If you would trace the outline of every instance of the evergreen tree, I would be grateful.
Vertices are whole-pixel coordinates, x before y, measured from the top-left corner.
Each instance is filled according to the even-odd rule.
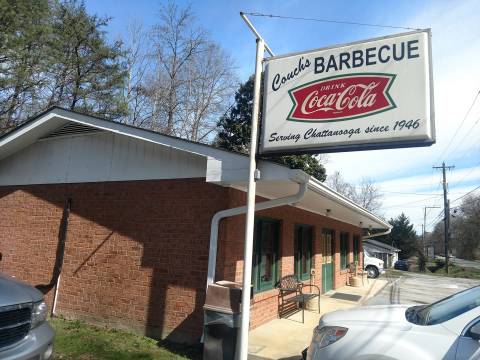
[[[15,119],[29,112],[30,108],[35,101],[41,89],[46,84],[45,70],[48,66],[46,54],[48,50],[47,44],[51,31],[50,21],[52,14],[48,0],[31,1],[27,0],[0,0],[0,133],[15,126]]]
[[[228,112],[228,113],[221,117],[218,123],[219,131],[214,142],[215,145],[229,150],[245,153],[249,153],[251,126],[250,127],[253,104],[253,95],[254,79],[252,75],[248,81],[241,85],[235,96],[235,103]],[[266,159],[280,163],[294,169],[301,169],[310,175],[321,181],[326,180],[326,172],[324,168],[313,155],[291,155],[279,157],[263,157]],[[261,111],[262,107],[263,91],[261,91],[260,112],[260,119],[262,116]]]
[[[123,95],[123,89],[126,73],[123,58],[122,42],[118,41],[112,44],[107,43],[103,29],[108,25],[109,18],[101,18],[87,13],[84,3],[80,3],[75,0],[68,0],[55,5],[55,17],[50,46],[52,63],[51,72],[51,90],[47,106],[57,105],[89,114],[93,114],[108,118],[115,119],[125,115],[127,110]]]
[[[114,119],[124,116],[127,108],[123,93],[124,81],[126,75],[121,42],[108,43],[103,28],[108,24],[109,18],[100,18],[87,12],[84,3],[73,0],[58,1],[54,0],[0,0],[0,133],[9,130],[31,116],[55,105],[86,113]]]
[[[409,218],[403,213],[397,217],[389,220],[389,224],[392,225],[392,230],[390,234],[382,237],[379,237],[378,240],[390,245],[391,245],[400,249],[399,257],[403,259],[407,259],[412,256],[415,255],[418,249],[417,241],[417,237],[414,230],[414,225],[410,223]]]

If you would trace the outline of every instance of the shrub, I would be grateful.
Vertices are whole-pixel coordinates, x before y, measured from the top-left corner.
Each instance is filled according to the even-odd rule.
[[[445,266],[445,261],[441,259],[435,259],[435,262],[437,266],[437,270],[441,268],[444,268]]]
[[[421,272],[425,272],[426,268],[426,265],[427,261],[426,257],[422,251],[418,250],[418,255],[417,260],[418,270]]]

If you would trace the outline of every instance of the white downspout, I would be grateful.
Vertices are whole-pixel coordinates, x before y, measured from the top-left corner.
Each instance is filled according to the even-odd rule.
[[[219,223],[221,219],[237,215],[244,214],[247,212],[247,206],[238,207],[222,210],[216,213],[213,217],[211,223],[210,243],[208,264],[207,287],[214,282],[215,278],[216,265]],[[308,187],[309,177],[307,177],[299,183],[299,189],[296,194],[255,204],[255,211],[263,210],[276,207],[297,203],[303,198]]]
[[[54,298],[51,314],[52,316],[56,316],[56,310],[57,304],[58,294],[60,283],[61,274],[59,274],[55,287]]]

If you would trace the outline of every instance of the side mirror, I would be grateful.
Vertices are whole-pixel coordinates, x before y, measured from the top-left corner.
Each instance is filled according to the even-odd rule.
[[[468,336],[473,339],[478,341],[479,339],[480,341],[480,322],[471,327],[468,332]]]

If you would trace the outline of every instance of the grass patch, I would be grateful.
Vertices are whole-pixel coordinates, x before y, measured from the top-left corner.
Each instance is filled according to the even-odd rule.
[[[385,269],[387,278],[388,277],[400,277],[404,275],[405,273],[405,271],[395,269],[391,268],[387,268],[389,269]]]
[[[428,262],[426,266],[426,271],[420,273],[425,274],[443,276],[458,278],[480,279],[480,269],[468,267],[463,267],[450,263],[449,266],[449,274],[446,273],[445,262],[442,260],[437,260],[434,262]],[[411,267],[410,271],[416,272],[420,272],[417,267]]]
[[[452,277],[457,278],[480,279],[480,269],[475,268],[463,267],[458,266],[453,264],[449,264],[449,272],[447,275],[445,267],[439,268],[441,269],[436,270],[434,274],[437,275]]]
[[[69,359],[88,360],[143,360],[166,359],[201,359],[201,352],[198,348],[185,345],[179,345],[163,342],[159,342],[150,338],[134,334],[129,332],[93,326],[80,321],[69,321],[59,318],[54,318],[49,321],[55,330],[56,336],[54,346],[54,353],[53,360],[65,360]]]

